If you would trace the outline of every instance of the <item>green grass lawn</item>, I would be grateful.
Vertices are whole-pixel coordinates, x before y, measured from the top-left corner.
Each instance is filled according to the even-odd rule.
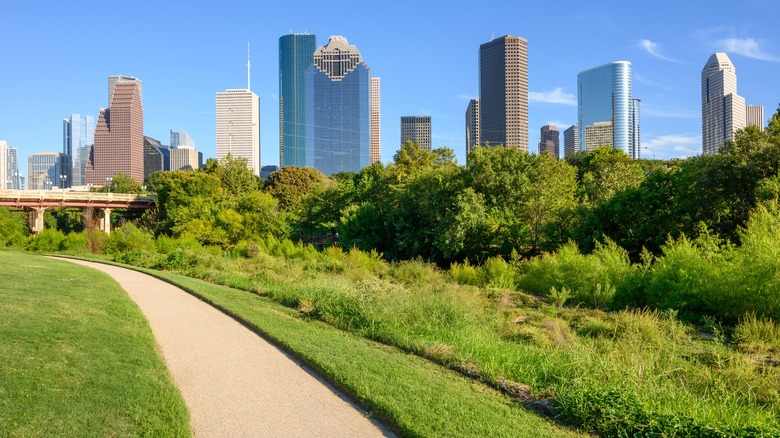
[[[0,251],[0,264],[3,268],[0,277],[0,436],[190,436],[189,416],[185,405],[156,349],[155,341],[147,322],[138,308],[116,282],[100,272],[66,262],[15,252]]]
[[[527,410],[519,402],[483,385],[424,359],[334,328],[322,322],[303,318],[300,313],[258,295],[166,272],[143,270],[183,288],[233,315],[246,324],[279,344],[285,349],[303,360],[388,423],[404,436],[544,437],[577,436],[581,434],[562,427]]]

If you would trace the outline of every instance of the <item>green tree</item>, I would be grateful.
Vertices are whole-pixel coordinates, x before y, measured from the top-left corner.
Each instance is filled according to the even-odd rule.
[[[314,192],[318,188],[331,182],[319,171],[310,167],[285,166],[270,175],[269,179],[269,183],[264,190],[278,200],[279,206],[283,211],[292,212],[297,212],[300,206],[301,200],[310,193]]]

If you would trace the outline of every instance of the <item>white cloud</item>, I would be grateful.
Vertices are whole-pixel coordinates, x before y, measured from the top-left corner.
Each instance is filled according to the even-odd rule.
[[[670,135],[663,135],[642,141],[642,156],[646,158],[650,158],[654,155],[657,159],[683,158],[701,154],[701,135],[672,134]]]
[[[569,128],[573,123],[568,123],[558,120],[551,120],[547,122],[546,121],[545,125],[551,125],[556,126],[558,130],[562,133],[564,130]]]
[[[678,63],[683,63],[683,62],[666,56],[661,53],[661,46],[659,43],[646,39],[640,39],[638,43],[639,47],[646,51],[651,55],[662,60]]]
[[[558,87],[551,91],[533,92],[529,92],[528,97],[530,102],[540,102],[576,106],[577,103],[574,95],[569,93],[565,93],[561,87]]]
[[[717,46],[727,52],[731,52],[739,54],[743,56],[755,59],[776,62],[780,62],[780,57],[775,56],[764,52],[757,40],[753,38],[728,38],[717,41]]]

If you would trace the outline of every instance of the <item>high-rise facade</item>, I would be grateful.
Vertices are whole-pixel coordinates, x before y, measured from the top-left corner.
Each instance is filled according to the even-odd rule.
[[[578,145],[579,140],[578,131],[578,124],[572,125],[564,131],[564,157],[568,157],[575,153],[579,150]]]
[[[21,182],[21,176],[19,172],[18,159],[18,148],[5,146],[5,159],[6,163],[5,170],[6,168],[5,179],[6,183],[5,187],[8,189],[13,189],[18,190],[23,188]],[[3,148],[4,141],[0,141],[0,149]]]
[[[259,97],[248,89],[230,89],[223,92],[217,92],[216,97],[216,151],[217,159],[221,160],[230,154],[234,158],[243,158],[247,160],[247,166],[255,175],[259,175],[260,169],[260,120]]]
[[[540,132],[539,155],[545,154],[558,160],[560,151],[560,134],[555,125],[546,125],[541,128]]]
[[[716,154],[725,145],[726,141],[733,140],[737,130],[745,127],[746,110],[745,99],[737,94],[737,84],[736,69],[726,54],[722,52],[718,52],[710,56],[701,73],[702,101],[702,152],[706,155]]]
[[[121,75],[115,75],[113,76],[109,76],[108,81],[108,104],[110,107],[112,100],[113,96],[117,83],[125,81],[130,81],[135,82],[138,88],[140,98],[142,99],[142,81],[134,77]]]
[[[314,63],[306,72],[305,90],[306,110],[306,165],[320,170],[323,174],[328,175],[344,171],[359,171],[370,164],[371,158],[371,72],[356,46],[349,44],[346,38],[339,36],[332,36],[326,45],[318,48],[314,54]]]
[[[73,114],[67,119],[63,119],[63,154],[67,155],[64,159],[70,163],[66,164],[68,179],[67,187],[85,185],[86,169],[89,159],[90,151],[94,143],[94,135],[96,127],[94,116],[84,116],[83,118],[78,114]]]
[[[429,151],[432,149],[431,136],[431,116],[401,116],[401,144],[410,141],[418,145],[420,149]]]
[[[153,173],[165,170],[165,156],[162,150],[167,149],[160,141],[144,135],[144,180]]]
[[[170,130],[170,141],[169,148],[175,148],[182,147],[195,148],[195,142],[182,128],[177,131]]]
[[[302,167],[306,165],[305,135],[307,123],[305,116],[306,111],[305,88],[305,73],[312,64],[316,47],[316,36],[305,34],[289,34],[279,38],[279,66],[280,146],[280,160],[281,166],[297,166]]]
[[[370,158],[370,165],[379,162],[381,158],[381,82],[379,77],[371,77],[371,135]]]
[[[465,115],[466,133],[465,131],[466,139],[466,151],[467,157],[480,143],[480,127],[479,104],[479,99],[470,99]]]
[[[6,140],[0,140],[0,181],[2,181],[2,188],[8,188],[9,183],[11,182],[8,176],[7,150],[8,148]]]
[[[764,115],[763,106],[748,105],[746,108],[746,126],[753,126],[757,127],[760,131],[764,131]]]
[[[640,108],[640,99],[634,98],[632,99],[631,120],[632,131],[629,151],[629,155],[632,159],[637,160],[641,158],[641,126],[640,117],[641,113]]]
[[[182,147],[170,149],[170,166],[171,170],[188,170],[199,169],[201,166],[200,159],[201,155],[194,148]]]
[[[61,178],[64,160],[64,154],[52,152],[42,152],[28,155],[28,188],[31,190],[49,190],[61,186],[62,182]]]
[[[509,148],[515,148],[528,151],[528,44],[526,39],[520,37],[507,35],[493,40],[480,46],[479,57],[479,81],[480,144],[503,145]]]
[[[111,97],[109,108],[100,110],[94,136],[94,143],[85,174],[85,184],[102,185],[107,184],[107,179],[118,173],[125,173],[138,182],[142,182],[144,177],[143,109],[141,95],[141,80],[122,76],[109,78],[109,89]]]
[[[579,150],[591,151],[597,147],[607,145],[623,151],[628,155],[637,158],[633,152],[639,148],[639,139],[635,138],[634,123],[638,123],[638,114],[634,114],[635,104],[632,93],[632,78],[631,63],[627,61],[617,61],[580,72],[577,77],[578,81],[578,129],[579,139],[578,144]],[[611,139],[604,137],[609,129],[613,135]],[[599,143],[600,144],[588,144],[588,137]],[[608,129],[606,123],[611,124]]]

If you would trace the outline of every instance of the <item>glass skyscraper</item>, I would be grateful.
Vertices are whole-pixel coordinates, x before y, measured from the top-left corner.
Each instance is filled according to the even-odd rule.
[[[305,164],[315,168],[328,175],[344,171],[359,171],[370,164],[371,130],[371,71],[354,45],[349,45],[347,39],[341,36],[332,36],[326,45],[318,48],[314,54],[314,64],[307,69],[305,77],[305,149],[306,155]]]
[[[84,116],[83,118],[78,114],[71,114],[70,118],[63,120],[63,148],[65,173],[67,177],[66,187],[85,185],[85,174],[91,148],[94,143],[95,124],[95,120],[93,116]]]
[[[631,63],[627,61],[616,61],[578,73],[578,150],[592,150],[597,147],[605,145],[606,141],[601,134],[607,132],[608,124],[611,129],[611,140],[608,144],[614,148],[620,149],[633,158],[638,158],[639,137],[638,114],[634,112],[638,107],[633,100],[632,89]],[[588,144],[588,137],[593,143],[596,138],[600,144]]]
[[[282,166],[298,166],[302,167],[306,165],[305,138],[306,127],[305,110],[305,79],[307,69],[313,64],[314,54],[316,47],[316,36],[305,34],[289,34],[279,38],[279,94],[280,116],[280,162]]]

